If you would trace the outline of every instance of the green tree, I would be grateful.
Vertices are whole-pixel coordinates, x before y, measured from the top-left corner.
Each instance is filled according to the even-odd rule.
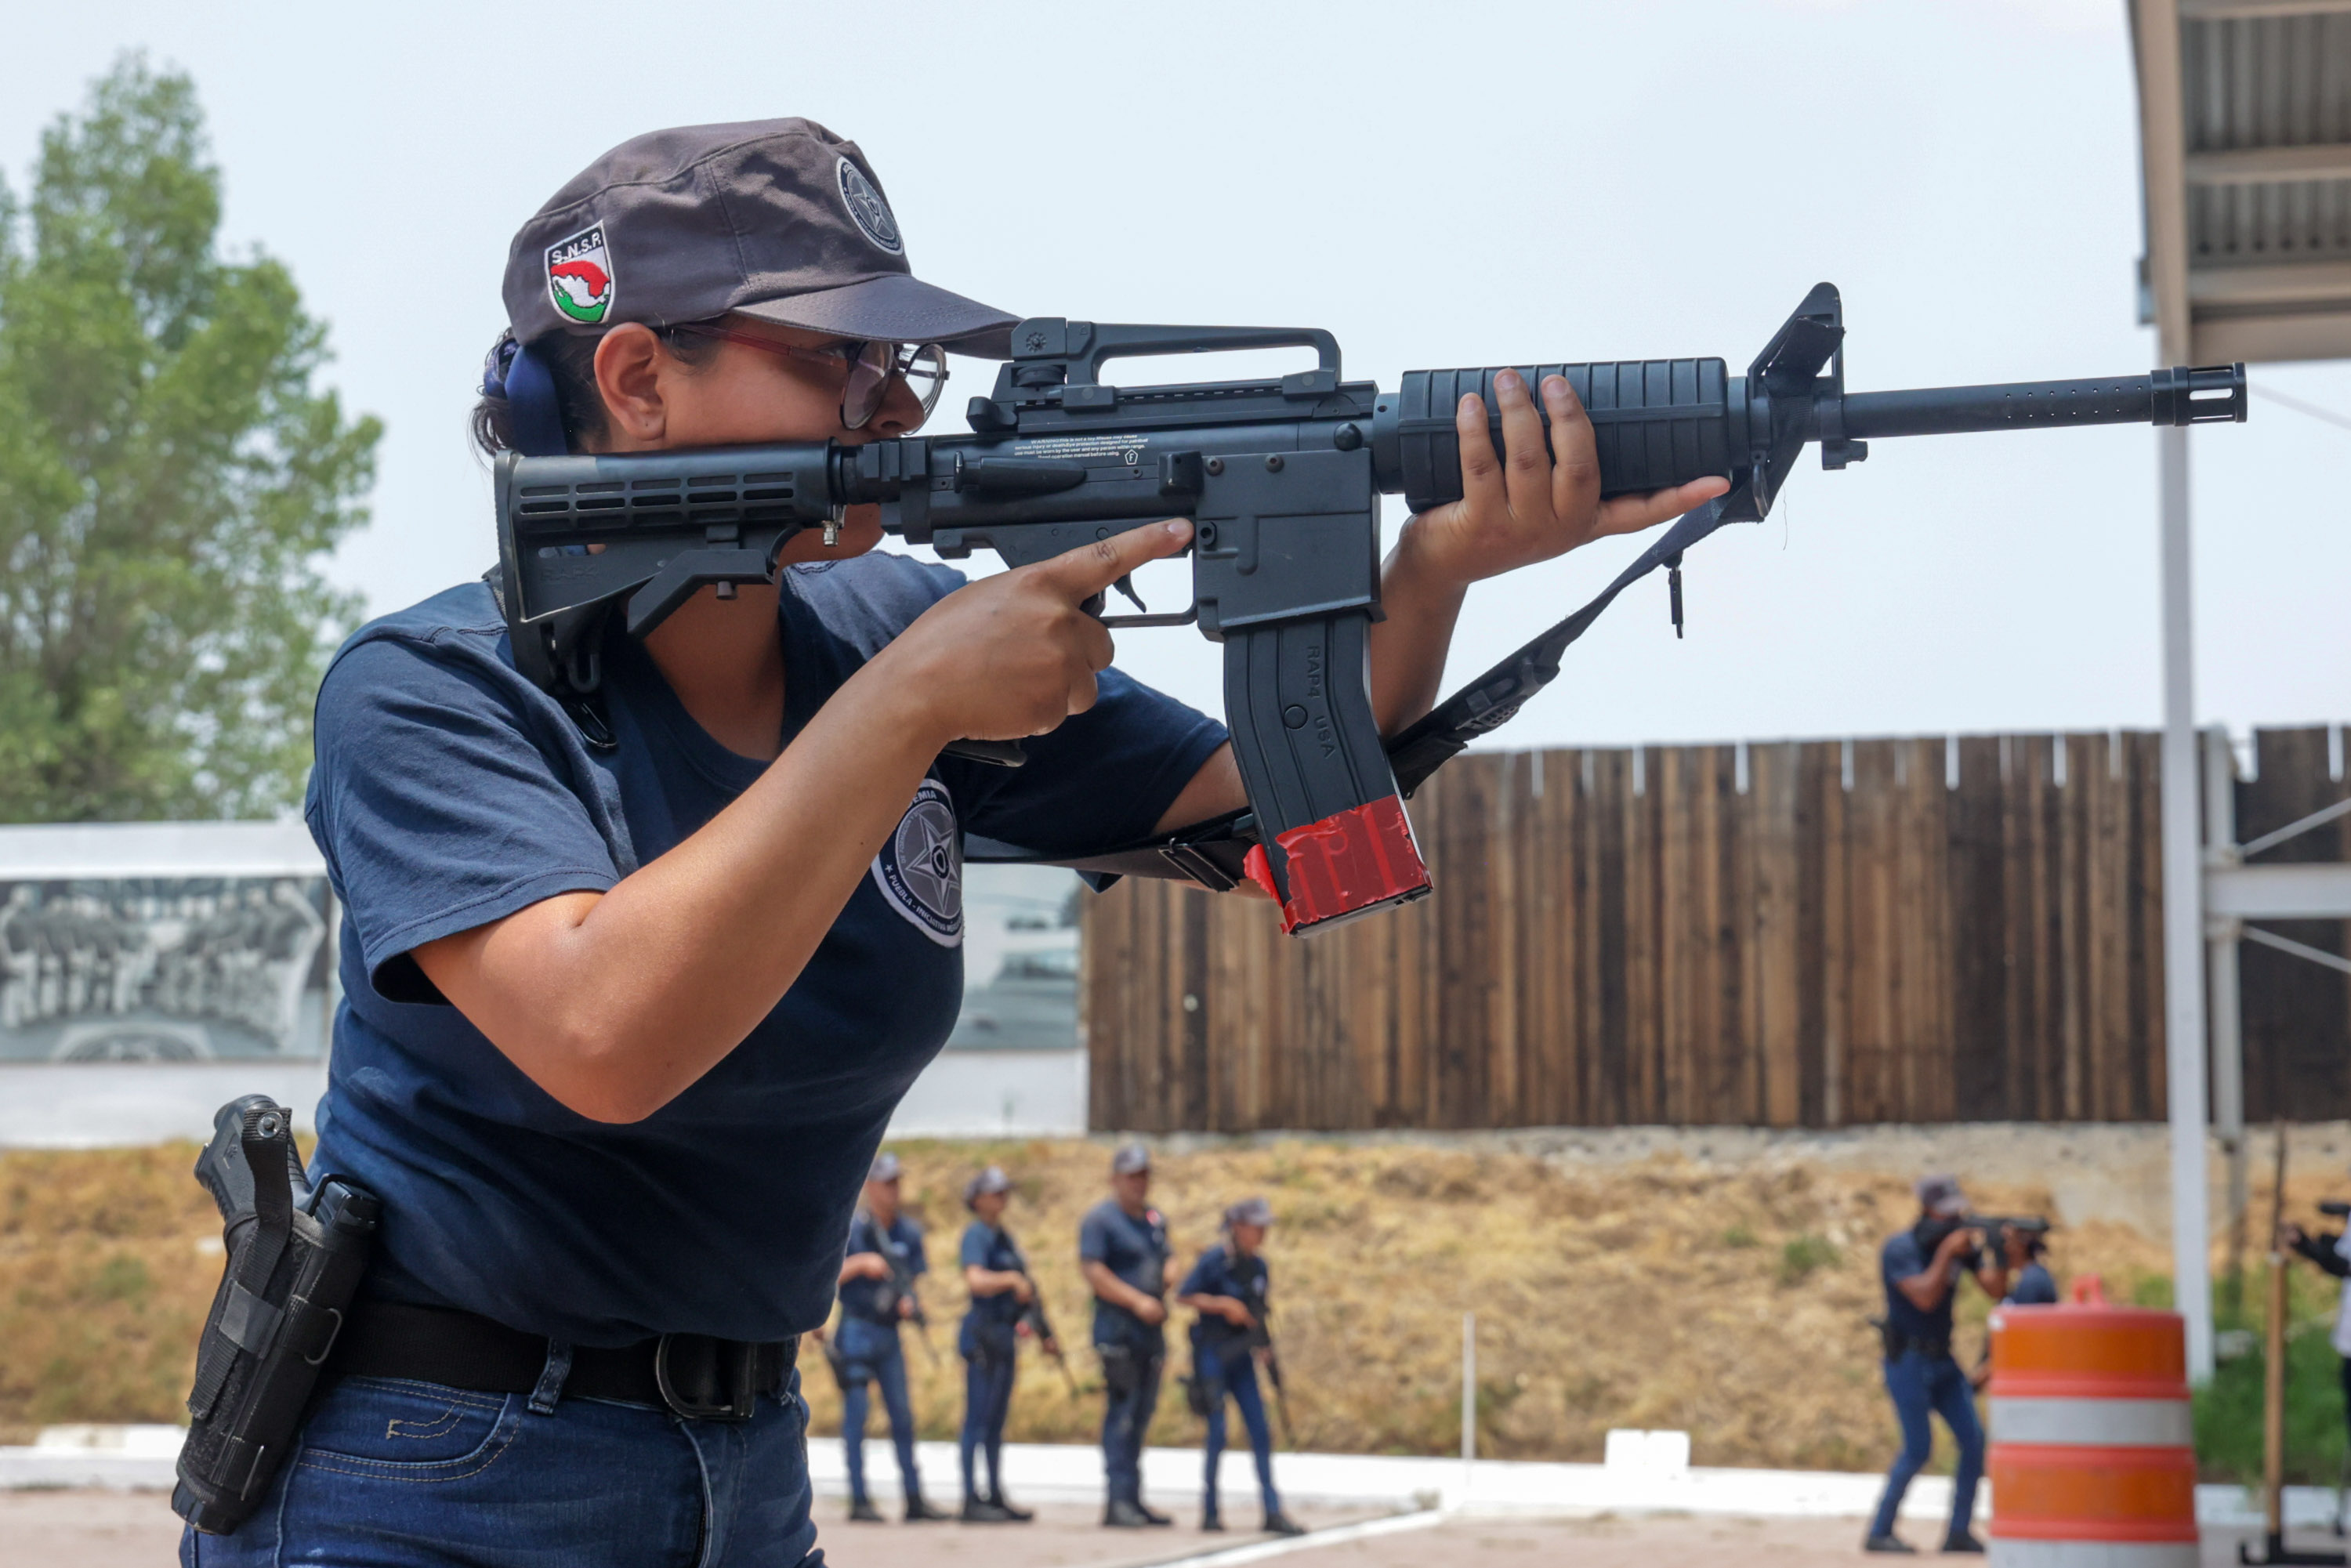
[[[334,393],[311,384],[326,355],[324,328],[306,314],[287,268],[261,254],[229,257],[217,246],[222,190],[192,81],[129,56],[96,83],[79,117],[62,116],[44,136],[28,204],[0,184],[0,821],[57,821],[266,815],[296,799],[309,758],[309,709],[325,654],[358,608],[319,575],[321,556],[363,520],[381,425],[373,417],[346,419]]]

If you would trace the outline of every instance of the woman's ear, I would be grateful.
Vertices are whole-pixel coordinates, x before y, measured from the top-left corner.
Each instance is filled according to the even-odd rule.
[[[611,329],[599,343],[594,361],[597,387],[604,406],[611,447],[622,451],[657,445],[665,436],[668,411],[662,392],[661,377],[668,357],[657,335],[643,324],[631,322]]]

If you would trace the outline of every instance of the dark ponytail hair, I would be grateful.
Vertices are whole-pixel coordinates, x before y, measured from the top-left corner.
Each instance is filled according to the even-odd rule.
[[[585,336],[559,330],[532,343],[531,355],[546,366],[554,389],[568,450],[577,452],[605,438],[608,429],[605,408],[596,379],[595,357],[603,335]],[[503,335],[486,358],[477,400],[468,421],[474,443],[488,457],[518,448],[511,406],[505,391],[505,377],[517,346],[510,331]],[[689,368],[699,369],[710,362],[721,344],[716,340],[671,326],[653,329],[667,350]]]

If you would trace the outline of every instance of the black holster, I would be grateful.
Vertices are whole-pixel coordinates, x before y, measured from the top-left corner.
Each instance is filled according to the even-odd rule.
[[[1096,1349],[1102,1363],[1105,1391],[1114,1396],[1132,1394],[1160,1375],[1161,1357],[1130,1343],[1097,1343]]]
[[[1951,1354],[1949,1337],[1928,1338],[1907,1334],[1896,1330],[1887,1318],[1873,1317],[1867,1321],[1879,1335],[1883,1355],[1887,1361],[1897,1360],[1913,1350],[1920,1352],[1931,1359],[1948,1358]]]
[[[845,1395],[851,1391],[852,1384],[847,1359],[838,1346],[836,1336],[829,1333],[820,1343],[825,1360],[833,1376],[837,1387]]]
[[[201,1532],[229,1534],[252,1512],[290,1448],[304,1410],[365,1267],[381,1206],[373,1196],[339,1177],[308,1186],[294,1143],[291,1113],[265,1095],[249,1095],[224,1106],[193,1173],[213,1196],[225,1221],[225,1269],[200,1340],[193,1386],[187,1403],[193,1423],[178,1462],[172,1509]]]

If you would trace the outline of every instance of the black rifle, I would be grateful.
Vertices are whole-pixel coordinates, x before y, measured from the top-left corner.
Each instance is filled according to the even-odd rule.
[[[878,502],[885,529],[954,559],[987,548],[1018,567],[1174,514],[1193,519],[1194,605],[1179,612],[1103,616],[1111,627],[1190,624],[1225,646],[1225,706],[1249,808],[1170,836],[1067,859],[975,840],[969,859],[1071,864],[1100,886],[1123,873],[1186,877],[1220,891],[1253,878],[1282,902],[1286,929],[1301,932],[1426,894],[1430,885],[1400,801],[1469,741],[1502,724],[1556,674],[1562,654],[1628,584],[1663,566],[1678,632],[1682,554],[1723,525],[1762,518],[1807,443],[1835,470],[1866,457],[1868,438],[2085,424],[2243,421],[2248,402],[2242,364],[2088,380],[1861,393],[1845,392],[1840,295],[1819,284],[1740,376],[1705,358],[1515,367],[1532,385],[1555,373],[1572,383],[1594,425],[1603,496],[1645,492],[1714,475],[1729,478],[1729,493],[1684,516],[1593,601],[1484,674],[1391,741],[1379,737],[1364,674],[1366,631],[1379,612],[1379,497],[1398,494],[1416,512],[1463,495],[1454,407],[1463,392],[1481,393],[1500,449],[1493,368],[1408,371],[1395,392],[1341,380],[1337,340],[1325,329],[1109,325],[1046,318],[1021,322],[991,395],[970,402],[967,435],[498,460],[499,596],[518,668],[565,703],[591,744],[612,744],[596,697],[605,622],[624,603],[628,633],[642,637],[704,586],[771,581],[784,544],[812,527],[833,538],[848,507]],[[1319,367],[1272,380],[1120,389],[1100,379],[1113,357],[1311,346]],[[962,741],[950,750],[1009,766],[1022,760],[1018,743]]]
[[[1278,1352],[1270,1331],[1270,1308],[1266,1288],[1267,1277],[1262,1271],[1254,1278],[1246,1300],[1253,1320],[1248,1333],[1248,1347],[1262,1363],[1274,1395],[1274,1402],[1284,1445],[1294,1451],[1297,1446],[1287,1406],[1286,1392]]]
[[[916,1292],[914,1273],[905,1253],[898,1249],[882,1226],[874,1224],[877,1254],[884,1260],[890,1278],[876,1291],[876,1309],[893,1322],[903,1321],[915,1325],[928,1361],[935,1365],[938,1360],[936,1349],[930,1337],[928,1318]],[[899,1301],[907,1303],[908,1310],[900,1317]]]
[[[1063,1376],[1070,1396],[1079,1398],[1081,1391],[1050,1321],[1040,1287],[1028,1266],[1025,1256],[1016,1242],[1006,1230],[1003,1236],[1016,1260],[1016,1271],[1029,1286],[1031,1297],[1023,1306],[1019,1321],[1028,1325],[1042,1352],[1052,1360]]]

